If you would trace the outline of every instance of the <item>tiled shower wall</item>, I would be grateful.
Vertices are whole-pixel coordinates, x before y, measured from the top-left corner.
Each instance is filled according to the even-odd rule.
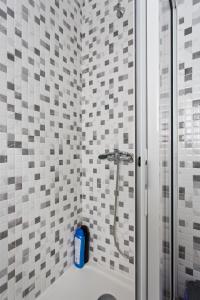
[[[91,232],[91,260],[104,267],[133,277],[134,269],[135,208],[134,172],[135,174],[134,164],[121,165],[120,174],[120,186],[117,235],[121,249],[130,255],[130,260],[125,259],[119,254],[114,245],[113,238],[114,202],[114,194],[116,175],[116,166],[111,162],[98,160],[98,155],[107,151],[111,151],[115,148],[135,154],[135,119],[134,110],[135,106],[134,87],[134,2],[130,0],[124,0],[121,5],[125,7],[125,14],[122,19],[117,18],[114,8],[118,0],[93,0],[84,2],[83,9],[82,40],[82,163],[82,198],[83,220],[89,227]]]
[[[200,0],[179,0],[178,3],[178,120],[179,124],[178,135],[178,161],[179,165],[178,172],[178,185],[179,189],[178,212],[178,230],[177,234],[178,240],[178,294],[182,300],[186,280],[200,280],[200,138],[200,54]]]
[[[34,299],[56,279],[73,260],[73,233],[81,212],[80,193],[80,141],[81,137],[80,114],[80,59],[81,49],[80,26],[81,21],[80,6],[77,0],[19,0],[0,0],[0,299],[5,300],[20,299]]]
[[[134,210],[134,164],[121,166],[120,177],[120,189],[118,238],[121,249],[130,255],[129,261],[122,258],[114,247],[112,234],[113,226],[115,166],[111,163],[101,162],[97,159],[99,153],[117,148],[134,153],[135,146],[134,113],[134,1],[126,0],[121,4],[127,9],[122,19],[118,19],[114,10],[117,0],[103,1],[41,0],[0,0],[0,142],[0,290],[0,299],[34,299],[59,277],[67,266],[73,263],[73,240],[74,230],[81,219],[90,226],[91,234],[91,259],[104,267],[129,275],[134,274],[134,239],[135,235]]]

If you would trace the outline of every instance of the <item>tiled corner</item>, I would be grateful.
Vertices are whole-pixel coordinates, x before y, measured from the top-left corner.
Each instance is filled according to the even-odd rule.
[[[126,0],[121,4],[125,7],[125,14],[122,19],[118,19],[114,8],[118,1],[106,1],[97,0],[93,1],[84,1],[83,12],[82,37],[82,96],[81,100],[82,116],[82,175],[81,179],[82,189],[82,197],[83,221],[89,226],[91,233],[91,251],[93,261],[115,271],[134,277],[134,263],[135,255],[134,251],[135,237],[135,168],[134,164],[123,165],[120,169],[120,185],[118,219],[118,239],[121,249],[130,255],[129,260],[123,258],[118,252],[114,245],[113,234],[114,206],[114,194],[116,175],[116,167],[112,162],[100,161],[98,155],[107,151],[111,151],[115,148],[135,154],[135,95],[134,68],[135,64],[134,49],[135,44],[134,19],[134,2]]]

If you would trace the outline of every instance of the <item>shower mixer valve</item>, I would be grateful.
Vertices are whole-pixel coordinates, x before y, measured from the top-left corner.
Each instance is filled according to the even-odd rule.
[[[107,153],[99,155],[99,157],[98,158],[102,160],[103,159],[107,159],[109,161],[114,161],[114,163],[118,163],[122,161],[126,162],[131,163],[134,161],[133,156],[133,154],[127,152],[119,151],[118,149],[114,149],[114,151],[112,152]]]

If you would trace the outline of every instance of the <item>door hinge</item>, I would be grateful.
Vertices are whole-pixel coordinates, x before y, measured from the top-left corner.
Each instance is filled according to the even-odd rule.
[[[147,191],[148,187],[148,153],[146,148],[145,150],[145,188]]]

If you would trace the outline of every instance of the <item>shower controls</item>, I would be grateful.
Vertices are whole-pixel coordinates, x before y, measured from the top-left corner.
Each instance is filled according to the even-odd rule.
[[[107,159],[109,161],[114,161],[114,163],[117,163],[122,161],[132,163],[133,161],[133,154],[127,152],[119,151],[118,149],[114,149],[114,151],[112,152],[107,153],[99,155],[99,157],[98,158],[102,160],[105,159]]]

